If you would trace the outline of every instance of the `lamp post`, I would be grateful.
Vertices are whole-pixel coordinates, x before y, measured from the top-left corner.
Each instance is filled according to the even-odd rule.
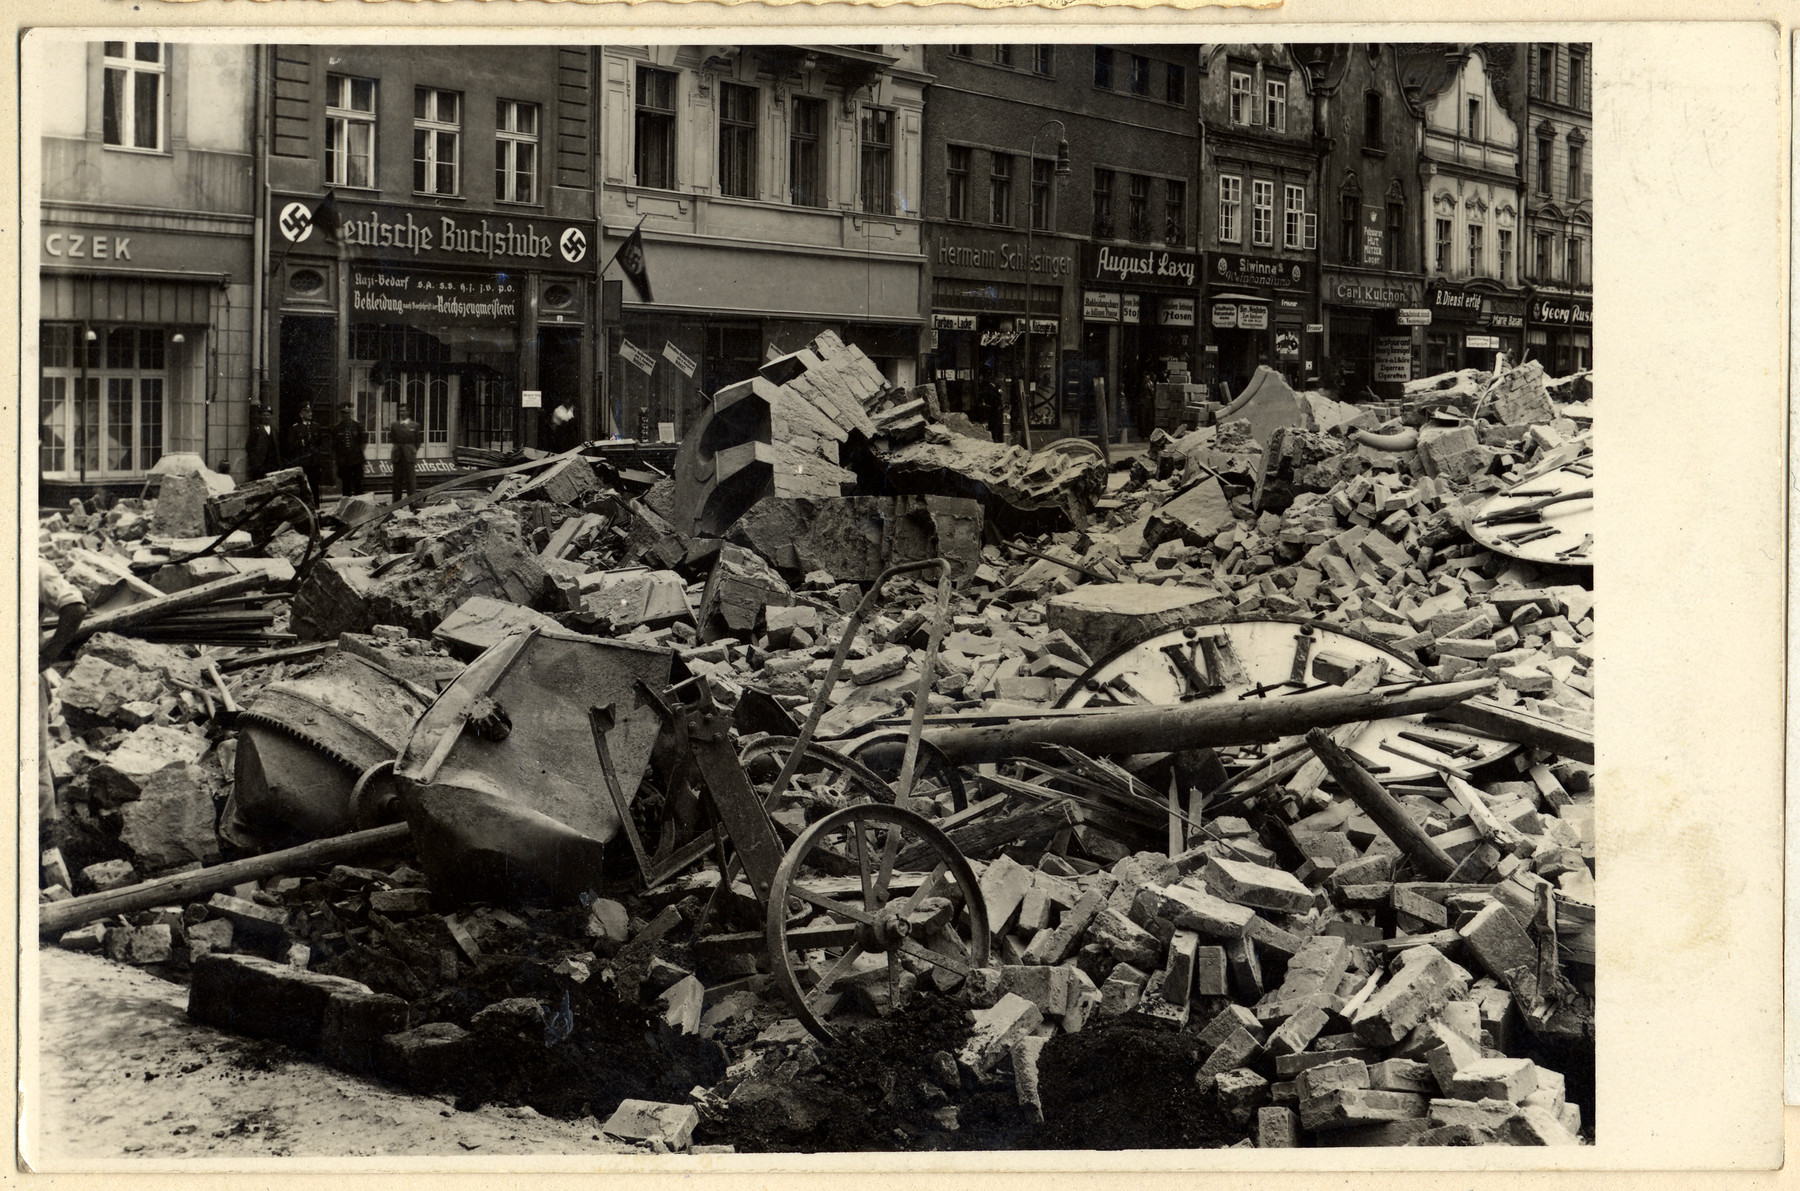
[[[1053,125],[1059,130],[1059,136],[1053,174],[1046,198],[1045,230],[1054,232],[1054,199],[1056,179],[1069,177],[1072,172],[1065,125],[1059,119],[1050,119],[1041,124],[1031,137],[1029,186],[1035,191],[1036,177],[1036,143],[1039,135]],[[1033,244],[1035,227],[1034,194],[1028,196],[1027,245],[1025,265],[1025,371],[1035,389],[1035,363],[1032,350],[1033,278]],[[1021,387],[1020,430],[1021,441],[1028,451],[1032,449],[1029,423],[1030,403]]]

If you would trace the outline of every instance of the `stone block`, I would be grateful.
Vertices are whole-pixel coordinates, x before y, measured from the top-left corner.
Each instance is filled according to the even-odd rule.
[[[1241,905],[1287,913],[1304,913],[1313,906],[1315,894],[1286,870],[1212,856],[1207,861],[1204,874],[1208,889],[1224,899]]]
[[[1332,1090],[1311,1098],[1303,1095],[1300,1104],[1301,1127],[1308,1132],[1337,1129],[1357,1125],[1422,1118],[1426,1116],[1429,1102],[1424,1095],[1346,1087]]]
[[[1413,1092],[1431,1095],[1437,1094],[1441,1090],[1433,1077],[1430,1067],[1425,1063],[1406,1059],[1392,1058],[1370,1066],[1370,1086],[1380,1090]]]
[[[377,1069],[379,1048],[384,1037],[406,1031],[408,1020],[408,1005],[404,999],[392,995],[344,990],[336,993],[328,1000],[321,1028],[320,1051],[325,1061],[342,1069],[359,1072],[372,1072]]]
[[[987,907],[989,927],[995,936],[1005,935],[1033,880],[1032,870],[1004,855],[988,865],[977,883]]]
[[[1421,948],[1426,954],[1415,962],[1404,962],[1397,971],[1362,1004],[1352,1019],[1352,1029],[1367,1045],[1390,1046],[1400,1041],[1426,1017],[1447,1002],[1458,988],[1457,969],[1435,949]]]
[[[1258,1148],[1293,1148],[1298,1146],[1299,1124],[1297,1113],[1293,1109],[1285,1107],[1264,1107],[1257,1110],[1256,1133],[1255,1141]]]
[[[601,1128],[603,1134],[629,1141],[658,1142],[672,1151],[686,1150],[699,1123],[699,1110],[693,1105],[663,1103],[633,1099],[623,1100]]]
[[[1216,1048],[1227,1038],[1240,1029],[1248,1033],[1260,1044],[1266,1035],[1264,1029],[1249,1010],[1243,1006],[1234,1004],[1227,1006],[1208,1021],[1198,1034],[1196,1040],[1202,1049],[1209,1052]]]
[[[1435,1126],[1467,1125],[1474,1128],[1496,1131],[1503,1127],[1511,1118],[1522,1111],[1518,1106],[1506,1101],[1492,1100],[1471,1101],[1455,1099],[1437,1098],[1429,1101],[1428,1118]]]
[[[1234,600],[1214,589],[1173,584],[1110,584],[1088,583],[1050,598],[1045,607],[1048,627],[1065,633],[1093,658],[1105,657],[1123,646],[1169,630],[1219,619],[1235,611]]]
[[[86,866],[81,871],[83,878],[95,892],[103,892],[137,883],[138,875],[130,862],[120,859],[115,859]]]
[[[124,803],[119,810],[122,823],[119,839],[130,849],[146,873],[154,874],[192,864],[212,865],[222,858],[215,828],[217,813],[205,771],[197,764],[183,763],[166,766],[142,778],[136,800]]]
[[[369,996],[372,990],[356,981],[302,970],[254,956],[209,954],[194,960],[187,1012],[191,1020],[249,1036],[275,1039],[309,1051],[319,1047],[331,998],[336,995]]]
[[[1159,967],[1163,963],[1164,946],[1157,936],[1115,909],[1108,908],[1100,911],[1089,924],[1088,938],[1105,947],[1115,960],[1145,971]],[[1222,950],[1219,958],[1223,962]]]
[[[1133,918],[1141,922],[1153,917],[1166,919],[1179,929],[1190,930],[1207,939],[1235,940],[1242,938],[1254,914],[1252,910],[1221,899],[1187,885],[1170,885],[1142,889],[1135,898]]]
[[[1449,1098],[1472,1100],[1494,1099],[1517,1103],[1537,1089],[1537,1075],[1535,1066],[1530,1060],[1521,1058],[1479,1058],[1458,1068],[1453,1074],[1450,1086],[1444,1090]]]
[[[1246,1065],[1261,1049],[1256,1037],[1243,1027],[1238,1027],[1225,1037],[1206,1059],[1197,1074],[1197,1081],[1203,1089],[1211,1086],[1213,1079],[1221,1073]]]
[[[191,765],[199,761],[210,745],[205,738],[176,728],[147,724],[132,731],[88,775],[90,799],[108,809],[114,809],[143,796],[145,786],[154,775],[171,766]]]
[[[1102,1018],[1116,1018],[1134,1009],[1142,997],[1148,974],[1130,964],[1121,962],[1115,966],[1109,976],[1100,986],[1098,1012]]]
[[[207,907],[211,914],[230,921],[240,935],[267,938],[279,937],[289,923],[287,911],[223,893],[216,893],[208,900]]]
[[[1296,1092],[1302,1103],[1340,1089],[1364,1089],[1372,1086],[1368,1064],[1359,1059],[1345,1058],[1326,1062],[1297,1073],[1295,1077]]]
[[[208,920],[188,925],[184,931],[190,954],[190,960],[214,952],[225,952],[231,949],[236,931],[231,921],[221,918]]]
[[[68,950],[91,953],[100,951],[104,945],[108,929],[104,922],[94,922],[79,928],[65,932],[58,938],[58,945]]]
[[[1268,1050],[1277,1055],[1298,1053],[1305,1050],[1323,1029],[1330,1017],[1323,1009],[1308,1005],[1292,1015],[1268,1037]]]
[[[1233,1120],[1247,1123],[1253,1111],[1269,1097],[1269,1081],[1248,1068],[1238,1068],[1219,1073],[1214,1078],[1214,1091],[1220,1106]]]
[[[1039,1007],[1018,994],[1005,994],[992,1008],[976,1012],[972,1029],[959,1056],[959,1061],[979,1075],[987,1073],[1007,1055],[1013,1042],[1030,1033],[1042,1022],[1043,1014]]]

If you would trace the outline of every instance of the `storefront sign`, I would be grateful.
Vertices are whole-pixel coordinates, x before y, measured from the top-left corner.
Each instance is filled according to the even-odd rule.
[[[1402,326],[1428,326],[1432,324],[1433,318],[1433,311],[1429,308],[1401,308],[1396,313],[1396,324]]]
[[[1030,330],[1033,335],[1049,336],[1054,337],[1058,332],[1058,321],[1053,319],[1044,319],[1032,318],[1030,322]]]
[[[1035,276],[1058,279],[1072,275],[1076,260],[1065,243],[1037,236],[1029,246],[1023,241],[988,233],[939,228],[934,231],[933,259],[938,273],[947,271],[984,276],[1030,273]]]
[[[1309,323],[1304,327],[1307,334],[1322,334],[1324,329],[1323,323]]]
[[[1121,316],[1121,303],[1119,294],[1099,291],[1083,291],[1083,320],[1091,322],[1118,323]]]
[[[1448,321],[1472,321],[1480,314],[1485,296],[1479,292],[1441,285],[1432,285],[1428,291],[1427,305],[1436,317]]]
[[[1263,286],[1282,289],[1314,291],[1313,264],[1232,253],[1210,253],[1208,263],[1208,276],[1211,282],[1224,285],[1243,286]]]
[[[1238,306],[1237,317],[1237,326],[1242,329],[1255,330],[1266,330],[1269,325],[1269,312],[1267,306],[1243,304]]]
[[[1195,303],[1194,299],[1170,298],[1163,301],[1159,314],[1159,324],[1163,326],[1190,327],[1195,325]]]
[[[1384,229],[1382,225],[1382,209],[1376,206],[1365,204],[1362,231],[1362,264],[1370,266],[1381,266],[1384,262]]]
[[[1341,305],[1381,309],[1396,309],[1402,307],[1418,307],[1423,305],[1423,284],[1417,280],[1388,277],[1367,277],[1328,271],[1325,275],[1325,293],[1327,301]]]
[[[697,368],[697,361],[682,351],[671,342],[665,342],[662,354],[686,376],[692,379]]]
[[[1121,321],[1126,324],[1138,324],[1141,319],[1141,300],[1139,294],[1122,294],[1121,299]]]
[[[977,326],[977,320],[975,315],[933,313],[932,318],[932,327],[941,330],[964,331],[974,331]]]
[[[1489,315],[1488,320],[1489,325],[1497,329],[1508,329],[1515,330],[1523,327],[1523,315],[1516,313],[1504,313],[1496,312]]]
[[[542,409],[542,390],[521,390],[521,408],[532,409]]]
[[[1374,362],[1374,380],[1378,382],[1404,382],[1411,379],[1411,342],[1409,337],[1396,337],[1384,336],[1377,338]]]
[[[1275,338],[1277,354],[1283,357],[1298,357],[1300,350],[1300,339],[1298,334],[1290,330],[1278,332]]]
[[[1465,346],[1472,349],[1496,350],[1501,346],[1498,336],[1471,334],[1465,337]]]
[[[1022,337],[1022,332],[1011,330],[990,330],[982,333],[980,339],[980,345],[984,347],[999,347],[1004,348],[1014,346]]]
[[[1592,327],[1591,301],[1582,299],[1540,297],[1531,299],[1529,318],[1533,324],[1567,327]]]
[[[356,201],[340,203],[336,213],[339,224],[336,240],[354,260],[393,262],[432,262],[469,265],[476,262],[560,270],[591,267],[590,252],[596,235],[593,222],[488,216],[436,208],[409,208],[391,204]],[[315,220],[318,197],[276,197],[271,198],[271,222],[286,244],[329,252],[335,243],[316,231]]]
[[[383,325],[448,326],[511,326],[518,320],[521,308],[519,278],[485,273],[424,272],[360,264],[350,270],[350,321]]]
[[[45,224],[40,231],[41,265],[46,268],[69,268],[100,271],[113,269],[200,273],[245,274],[250,260],[251,240],[248,234],[240,237],[107,227],[88,227],[66,224]]]
[[[1091,281],[1121,285],[1187,288],[1195,285],[1199,275],[1199,254],[1147,249],[1120,250],[1112,247],[1087,245],[1084,249],[1084,276]]]
[[[1234,304],[1217,303],[1212,306],[1210,321],[1212,327],[1222,329],[1229,329],[1238,327],[1238,306]]]
[[[648,375],[653,374],[656,364],[656,357],[650,353],[633,345],[627,340],[621,339],[619,355]]]

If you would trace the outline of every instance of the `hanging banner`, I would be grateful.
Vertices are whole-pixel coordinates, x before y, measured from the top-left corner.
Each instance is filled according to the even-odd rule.
[[[656,357],[632,344],[627,340],[622,339],[620,348],[619,355],[648,375],[653,373],[656,363]]]
[[[686,376],[691,379],[694,375],[697,368],[697,361],[685,354],[671,342],[665,342],[662,354]]]

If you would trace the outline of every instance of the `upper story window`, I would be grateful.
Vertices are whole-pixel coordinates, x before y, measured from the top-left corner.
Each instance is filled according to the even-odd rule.
[[[949,51],[952,56],[966,58],[973,58],[975,55],[975,46],[971,44],[959,44],[949,46]]]
[[[992,156],[990,187],[990,207],[989,222],[996,225],[1009,226],[1013,225],[1013,200],[1012,195],[1013,159],[1011,155],[996,152]]]
[[[1166,70],[1164,99],[1172,105],[1186,105],[1186,82],[1185,69],[1181,64],[1167,64]]]
[[[1547,281],[1552,279],[1552,236],[1546,232],[1538,232],[1534,238],[1534,280]]]
[[[499,99],[496,103],[496,150],[495,167],[496,197],[500,202],[535,203],[538,199],[536,183],[539,171],[540,108],[536,103]]]
[[[1303,243],[1303,235],[1305,216],[1305,190],[1301,185],[1285,185],[1284,192],[1283,225],[1284,223],[1283,247],[1289,250],[1301,250]]]
[[[1134,174],[1128,177],[1128,223],[1129,239],[1140,242],[1147,242],[1154,238],[1150,218],[1150,177]]]
[[[1579,237],[1571,236],[1568,241],[1567,260],[1568,281],[1573,286],[1585,285],[1587,281],[1585,270],[1585,241]]]
[[[971,160],[971,150],[968,146],[948,145],[946,165],[946,217],[952,220],[967,220],[969,216],[969,179]]]
[[[1586,197],[1583,174],[1585,144],[1576,141],[1572,135],[1567,153],[1568,157],[1567,170],[1567,194],[1570,200],[1579,200]]]
[[[414,116],[414,192],[427,194],[452,195],[459,193],[459,161],[462,103],[461,93],[433,88],[416,88],[415,93]]]
[[[1453,230],[1451,219],[1437,218],[1435,222],[1435,272],[1446,277],[1451,271],[1452,234]]]
[[[1385,267],[1391,271],[1399,271],[1404,267],[1403,256],[1405,219],[1404,218],[1404,203],[1390,199],[1386,211],[1387,216],[1386,235],[1384,241],[1384,255]]]
[[[1232,71],[1230,77],[1229,119],[1232,124],[1249,124],[1252,119],[1252,77],[1249,73]]]
[[[1015,47],[1011,44],[1002,43],[993,45],[993,61],[997,65],[1011,68],[1015,63]]]
[[[720,194],[748,198],[756,196],[756,151],[758,94],[756,88],[724,82],[720,88],[719,111],[719,154],[718,171]]]
[[[789,134],[789,185],[790,201],[794,206],[824,207],[824,194],[822,186],[821,129],[824,123],[823,100],[797,96],[792,99]]]
[[[860,125],[860,183],[861,209],[870,214],[888,215],[893,213],[893,171],[892,166],[893,110],[865,107],[862,111]]]
[[[1484,268],[1484,228],[1477,224],[1470,224],[1467,229],[1468,238],[1467,251],[1467,264],[1468,276],[1472,278],[1481,276]]]
[[[1571,47],[1569,57],[1569,81],[1568,86],[1570,106],[1585,109],[1589,103],[1587,81],[1587,54],[1585,48]]]
[[[1287,128],[1287,84],[1285,80],[1268,79],[1265,83],[1266,124],[1269,129],[1279,132],[1285,132]]]
[[[1110,90],[1113,86],[1113,51],[1107,47],[1095,46],[1094,51],[1094,85],[1099,88]]]
[[[1274,234],[1274,182],[1266,180],[1253,180],[1253,244],[1260,246],[1272,246]]]
[[[1466,126],[1467,136],[1473,140],[1480,140],[1483,135],[1481,120],[1481,99],[1472,97],[1467,100],[1467,122]]]
[[[1054,74],[1054,45],[1040,44],[1033,47],[1033,72],[1040,75],[1048,76]]]
[[[1506,282],[1512,274],[1513,232],[1509,229],[1501,228],[1497,233],[1496,253],[1497,277]]]
[[[1165,197],[1165,218],[1164,241],[1172,246],[1183,246],[1186,242],[1186,182],[1170,179],[1164,181]]]
[[[158,42],[103,42],[103,144],[110,146],[148,150],[164,150],[164,117],[167,47]]]
[[[1234,175],[1220,175],[1219,182],[1218,238],[1221,242],[1234,244],[1241,242],[1242,179]]]
[[[1554,138],[1549,135],[1540,135],[1537,144],[1536,188],[1538,192],[1546,195],[1552,193],[1552,185],[1554,154]]]
[[[1093,237],[1098,238],[1112,238],[1114,231],[1113,211],[1114,171],[1097,167],[1094,172],[1093,205]]]
[[[1151,66],[1149,58],[1139,55],[1130,55],[1130,68],[1129,89],[1132,94],[1149,97],[1151,86],[1150,80]]]
[[[640,67],[636,77],[635,136],[635,162],[637,185],[670,190],[675,187],[676,115],[676,72]]]
[[[326,180],[329,185],[363,188],[375,188],[374,153],[376,122],[376,80],[329,73],[327,77],[326,100]]]
[[[1030,226],[1035,231],[1048,230],[1050,225],[1050,212],[1051,192],[1054,181],[1054,161],[1047,158],[1034,158],[1031,163]]]
[[[1360,232],[1361,204],[1359,194],[1345,194],[1340,196],[1340,246],[1342,263],[1355,264],[1359,262],[1358,240]]]
[[[1371,91],[1365,94],[1363,142],[1365,148],[1378,149],[1383,147],[1384,141],[1382,123],[1382,96],[1379,92]]]
[[[1535,95],[1540,98],[1554,100],[1554,93],[1556,56],[1556,46],[1549,44],[1537,46],[1536,52]]]

